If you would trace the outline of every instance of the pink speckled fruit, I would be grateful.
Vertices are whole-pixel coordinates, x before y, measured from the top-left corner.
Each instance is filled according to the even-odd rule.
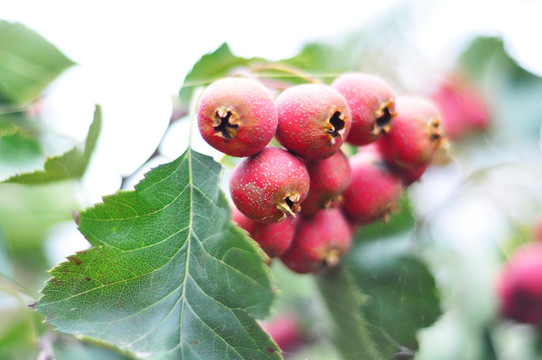
[[[211,146],[224,153],[232,156],[243,157],[255,154],[263,149],[270,141],[275,133],[278,122],[277,113],[273,98],[266,88],[255,80],[243,78],[224,78],[213,83],[205,89],[199,101],[197,112],[198,127],[202,136]]]
[[[259,223],[247,217],[238,210],[235,207],[232,212],[232,220],[249,233],[250,237],[255,240],[270,258],[276,257],[283,253],[290,245],[294,236],[295,224],[294,219],[289,217],[277,223],[273,223],[267,224],[263,223]]]
[[[395,97],[390,87],[382,80],[375,76],[363,73],[345,73],[336,78],[331,85],[335,89],[342,94],[346,101],[351,113],[352,121],[352,125],[346,141],[354,145],[363,145],[368,144],[376,140],[383,134],[390,131],[393,119],[396,114],[395,107]]]
[[[350,158],[351,172],[351,182],[349,186],[343,194],[343,200],[342,207],[345,214],[353,223],[358,225],[367,224],[379,219],[386,219],[395,206],[403,188],[400,180],[379,157],[377,153],[372,151],[361,151]]]
[[[334,266],[339,263],[340,258],[348,249],[350,245],[352,236],[351,227],[339,209],[334,208],[330,209],[323,209],[319,211],[313,216],[309,218],[298,218],[297,223],[296,232],[292,243],[289,249],[280,257],[283,263],[294,272],[301,273],[317,273],[328,267]]]
[[[509,262],[498,277],[497,290],[500,301],[500,311],[502,316],[523,323],[542,325],[542,243],[538,242],[525,245],[513,254]]]
[[[295,156],[287,151],[276,147],[267,147],[256,155],[242,159],[233,170],[230,179],[230,191],[233,202],[242,213],[251,219],[259,222],[268,223],[277,222],[285,219],[288,215],[293,216],[302,209],[300,205],[306,197],[309,189],[310,179],[304,164]]]
[[[430,163],[436,150],[442,141],[440,121],[440,115],[436,107],[428,100],[424,98],[412,96],[403,96],[397,98],[396,103],[397,115],[394,120],[393,126],[390,132],[382,136],[378,142],[379,149],[385,161],[395,168],[417,169]]]
[[[350,166],[349,161],[345,154],[340,150],[327,159],[316,161],[307,161],[306,167],[310,178],[310,186],[308,196],[302,204],[302,214],[306,216],[315,214],[319,210],[325,208],[336,207],[341,202],[341,195],[348,186],[350,182]]]
[[[305,84],[293,86],[285,90],[277,97],[276,102],[279,121],[276,134],[276,138],[285,148],[302,157],[311,160],[321,160],[329,157],[339,150],[350,129],[351,124],[350,113],[345,101],[341,94],[329,86],[320,84]]]

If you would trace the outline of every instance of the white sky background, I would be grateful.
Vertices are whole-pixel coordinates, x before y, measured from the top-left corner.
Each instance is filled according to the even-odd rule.
[[[406,2],[402,0],[358,1],[345,0],[321,1],[277,0],[270,2],[232,0],[228,1],[28,1],[20,0],[7,2],[0,0],[0,18],[20,22],[33,29],[55,45],[78,65],[66,72],[53,85],[44,101],[43,110],[47,122],[53,131],[83,141],[92,118],[95,103],[103,106],[104,125],[97,149],[84,180],[85,203],[99,202],[102,197],[119,189],[121,176],[132,173],[152,152],[167,126],[171,111],[171,99],[178,91],[186,74],[201,55],[215,49],[223,42],[228,42],[234,54],[247,57],[258,56],[274,59],[294,56],[307,41],[331,41],[370,22],[388,9]],[[422,0],[410,2],[416,7],[416,26],[412,31],[424,53],[435,63],[448,61],[473,33],[502,35],[518,60],[532,71],[542,74],[542,42],[541,1],[502,0]],[[187,139],[186,128],[179,127],[171,136],[165,149],[169,157],[178,156],[185,150]]]

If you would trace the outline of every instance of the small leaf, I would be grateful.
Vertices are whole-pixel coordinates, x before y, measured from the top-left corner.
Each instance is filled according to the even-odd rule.
[[[94,115],[94,119],[89,129],[84,150],[82,151],[76,147],[61,155],[48,158],[44,165],[44,170],[40,170],[30,173],[21,174],[13,176],[3,182],[7,183],[34,184],[40,184],[64,180],[81,178],[84,174],[89,164],[91,156],[95,148],[102,123],[101,108],[97,105]]]
[[[5,21],[0,21],[0,103],[24,104],[34,100],[40,95],[47,85],[66,69],[75,63],[70,60],[55,47],[35,32],[18,23],[12,23]]]
[[[416,337],[417,331],[432,324],[441,314],[440,304],[435,281],[430,271],[421,259],[415,255],[408,238],[397,238],[395,239],[382,239],[378,242],[362,243],[357,244],[346,256],[345,263],[352,272],[358,285],[368,297],[363,307],[367,320],[371,323],[375,340],[379,344],[379,348],[387,357],[402,351],[418,350],[418,343]]]
[[[210,158],[189,149],[176,160],[152,170],[134,191],[123,191],[105,198],[103,203],[80,213],[79,229],[94,247],[70,257],[51,271],[53,278],[46,284],[36,308],[56,330],[107,342],[140,357],[158,359],[281,359],[280,351],[252,317],[265,317],[274,299],[274,287],[262,252],[248,236],[231,222],[228,202],[219,189],[221,166]]]
[[[189,104],[193,92],[195,87],[209,84],[214,81],[226,76],[228,72],[237,67],[247,66],[249,63],[263,61],[263,59],[255,58],[248,59],[236,56],[232,53],[227,43],[224,43],[213,52],[203,55],[197,63],[193,67],[189,73],[185,77],[183,86],[180,91],[179,95],[182,103]]]

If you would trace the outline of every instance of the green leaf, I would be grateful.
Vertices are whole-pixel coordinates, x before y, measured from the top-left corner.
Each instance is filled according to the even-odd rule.
[[[101,346],[81,341],[69,336],[59,336],[55,332],[56,338],[51,339],[54,340],[54,354],[56,360],[70,360],[74,359],[81,360],[129,360],[131,357]]]
[[[36,99],[50,82],[66,69],[75,63],[69,59],[37,33],[18,23],[11,23],[7,21],[0,21],[0,103],[10,103],[21,104],[30,102]]]
[[[479,86],[488,102],[491,118],[490,134],[492,143],[499,143],[499,147],[502,149],[528,145],[538,148],[542,118],[540,111],[540,99],[542,95],[542,78],[531,73],[520,66],[516,62],[507,52],[502,39],[491,37],[480,37],[473,40],[461,56],[460,63],[462,69],[468,78]],[[523,139],[519,143],[517,139]]]
[[[15,173],[23,171],[30,171],[40,166],[43,162],[43,157],[40,143],[38,137],[38,131],[30,121],[20,112],[9,112],[7,113],[0,113],[0,178],[4,178]]]
[[[81,178],[84,174],[87,168],[96,145],[100,131],[102,122],[101,108],[97,105],[94,115],[94,119],[90,127],[86,140],[85,147],[83,151],[76,147],[61,155],[48,158],[44,165],[44,170],[40,170],[30,173],[21,174],[13,176],[3,182],[7,183],[34,184],[40,184],[64,180]]]
[[[364,317],[361,307],[364,301],[364,297],[348,272],[341,266],[329,269],[317,277],[317,283],[330,314],[332,321],[332,332],[334,341],[344,360],[356,360],[360,359],[371,360],[384,360],[372,338],[369,326]]]
[[[236,56],[231,51],[227,43],[224,43],[213,52],[203,55],[186,76],[182,87],[179,94],[181,102],[185,104],[189,104],[193,92],[196,87],[209,84],[212,82],[224,77],[234,68],[246,66],[250,63],[262,61],[264,59],[254,58],[248,59]]]
[[[345,263],[352,272],[357,284],[368,297],[363,307],[367,319],[373,326],[373,335],[381,351],[387,356],[403,351],[410,352],[404,348],[412,350],[418,350],[416,334],[419,329],[429,326],[441,315],[440,303],[434,278],[422,259],[415,254],[409,238],[400,237],[393,239],[384,239],[374,242],[356,244],[346,256]]]
[[[221,166],[210,158],[188,149],[180,158],[150,171],[134,191],[123,191],[104,198],[104,202],[81,213],[79,229],[94,247],[70,257],[51,271],[53,276],[42,291],[43,295],[35,307],[53,327],[62,332],[76,334],[107,342],[141,357],[159,359],[281,359],[280,351],[254,319],[266,316],[274,299],[275,291],[263,252],[247,235],[231,222],[228,202],[219,188]]]
[[[13,308],[9,313],[5,312],[0,312],[2,316],[2,321],[0,324],[0,359],[17,360],[25,360],[36,359],[39,351],[36,346],[36,341],[32,321],[28,319],[28,311],[25,310],[26,314],[19,310],[14,311]],[[0,292],[0,301],[2,299]]]
[[[11,261],[9,256],[8,255],[6,244],[1,229],[0,230],[0,276],[3,275],[9,277],[13,277],[13,271]]]

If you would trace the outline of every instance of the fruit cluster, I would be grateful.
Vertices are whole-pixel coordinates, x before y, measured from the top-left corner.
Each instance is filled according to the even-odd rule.
[[[345,73],[336,78],[330,85],[318,84],[292,85],[274,98],[269,90],[256,80],[245,78],[225,78],[212,83],[202,92],[197,111],[198,126],[202,136],[210,145],[228,155],[242,158],[233,171],[230,180],[230,194],[234,204],[233,219],[239,226],[246,230],[270,257],[278,257],[292,270],[301,273],[318,272],[326,267],[335,265],[349,247],[353,233],[357,227],[387,217],[394,207],[404,188],[420,178],[429,165],[441,139],[440,118],[437,110],[430,101],[420,97],[404,96],[396,97],[388,85],[377,77],[362,73]],[[340,148],[346,143],[349,148],[354,154],[348,158]],[[274,136],[282,147],[268,145]]]

